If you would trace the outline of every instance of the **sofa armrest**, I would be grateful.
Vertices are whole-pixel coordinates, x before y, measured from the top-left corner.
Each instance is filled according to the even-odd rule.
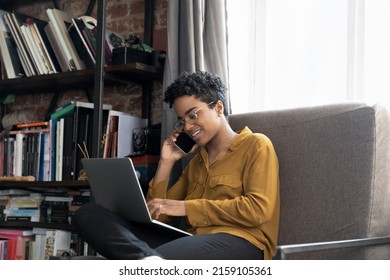
[[[384,237],[365,238],[334,241],[322,242],[309,243],[297,244],[285,245],[281,245],[277,247],[277,253],[275,259],[285,260],[289,254],[306,252],[315,251],[346,248],[355,247],[361,247],[370,246],[383,245],[390,244],[390,236],[382,236]]]

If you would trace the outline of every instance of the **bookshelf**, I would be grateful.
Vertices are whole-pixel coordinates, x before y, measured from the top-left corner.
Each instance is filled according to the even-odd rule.
[[[95,80],[95,69],[82,70],[43,75],[39,75],[17,79],[10,79],[0,80],[0,98],[11,92],[16,95],[40,93],[45,92],[51,94],[60,88],[61,90],[82,89],[88,90],[93,88]],[[112,86],[130,83],[137,83],[142,85],[143,92],[142,97],[142,118],[150,118],[150,93],[149,84],[162,79],[163,73],[161,67],[155,67],[138,63],[130,63],[121,65],[109,65],[104,67],[105,75],[104,80],[105,86]],[[89,96],[90,101],[94,99],[94,96]],[[54,103],[49,110],[51,112],[54,107]]]
[[[80,181],[54,181],[56,182],[48,181],[38,181],[30,182],[0,181],[0,190],[24,190],[31,191],[39,193],[40,192],[47,193],[51,192],[55,193],[64,192],[74,192],[89,189],[88,181],[78,180]],[[0,227],[25,228],[36,227],[53,228],[57,228],[67,230],[74,230],[74,228],[71,224],[61,223],[32,222],[22,221],[0,221]]]
[[[137,63],[131,63],[120,65],[104,65],[103,61],[104,51],[102,37],[104,39],[106,0],[90,0],[88,10],[97,2],[98,8],[97,21],[98,19],[98,34],[96,67],[92,69],[74,71],[43,75],[39,75],[14,79],[8,79],[0,80],[0,98],[11,92],[15,95],[46,93],[55,95],[59,91],[78,89],[93,90],[93,94],[88,98],[94,103],[93,124],[93,132],[94,138],[92,144],[92,157],[99,157],[98,152],[100,143],[102,136],[102,102],[103,92],[105,87],[127,84],[128,83],[136,83],[142,85],[142,118],[150,118],[151,83],[155,81],[161,81],[163,76],[163,72],[161,68]],[[72,190],[76,191],[84,189],[89,189],[88,181],[70,181],[28,182],[0,181],[0,190],[13,189],[23,189],[32,190],[36,189],[59,190]],[[75,231],[74,227],[70,224],[65,224],[38,222],[14,221],[8,221],[6,222],[0,222],[0,228],[25,228],[40,227]],[[154,0],[144,0],[145,18],[144,43],[151,44],[153,21],[153,16]],[[16,6],[30,3],[32,1],[24,0],[0,0],[0,8],[5,10],[12,11]],[[55,7],[57,1],[53,0]]]
[[[88,70],[71,71],[45,75],[39,75],[18,79],[10,79],[0,80],[0,97],[7,95],[7,92],[11,92],[16,95],[40,93],[45,92],[51,92],[59,88],[63,90],[78,88],[78,89],[82,88],[89,89],[93,86],[95,69],[86,69]],[[137,63],[129,63],[131,64],[115,65],[110,65],[105,67],[105,71],[106,75],[105,80],[105,85],[108,86],[118,85],[133,82],[142,84],[145,83],[149,83],[162,78],[162,72],[160,68],[150,66]]]
[[[28,77],[16,79],[12,79],[0,80],[0,98],[10,92],[16,95],[40,93],[46,93],[52,94],[62,90],[79,89],[93,90],[93,95],[87,97],[95,104],[94,121],[94,134],[96,138],[92,146],[92,156],[97,157],[99,143],[102,134],[101,129],[101,123],[102,119],[101,112],[101,107],[104,88],[107,86],[119,85],[129,83],[139,83],[142,87],[142,118],[149,118],[151,110],[150,105],[151,83],[154,81],[161,81],[163,73],[161,67],[154,67],[138,63],[134,63],[119,65],[104,65],[104,43],[102,39],[105,31],[106,5],[106,0],[90,0],[88,11],[97,2],[98,13],[97,14],[98,26],[97,46],[96,67],[91,69]],[[150,45],[152,38],[154,0],[144,0],[144,42]],[[12,1],[4,0],[0,0],[0,9],[12,11],[17,5],[21,5],[31,2],[26,0],[16,0]],[[54,6],[57,6],[56,1],[53,1]],[[54,109],[53,104],[49,108]]]

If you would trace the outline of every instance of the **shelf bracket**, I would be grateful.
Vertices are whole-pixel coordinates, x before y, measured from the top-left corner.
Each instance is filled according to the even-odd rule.
[[[53,0],[53,4],[56,9],[61,10],[59,1],[57,0]]]
[[[153,26],[154,6],[154,1],[152,0],[145,0],[144,3],[144,41],[147,45],[152,46],[153,30]]]
[[[85,15],[90,16],[92,13],[94,7],[96,3],[96,0],[90,0],[88,7],[85,13]]]
[[[54,112],[55,110],[56,105],[58,101],[59,97],[61,93],[59,92],[54,92],[54,94],[51,101],[45,117],[45,119],[46,121],[50,119],[50,114]]]
[[[147,118],[150,123],[151,109],[150,111],[151,105],[151,96],[152,94],[151,85],[147,83],[143,83],[142,86],[142,118]]]

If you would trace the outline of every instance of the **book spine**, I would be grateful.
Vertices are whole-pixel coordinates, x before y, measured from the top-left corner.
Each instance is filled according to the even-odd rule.
[[[49,124],[49,122],[45,121],[40,121],[42,122],[38,122],[26,123],[16,124],[16,128],[21,129],[19,128],[23,128],[40,127],[47,127]]]

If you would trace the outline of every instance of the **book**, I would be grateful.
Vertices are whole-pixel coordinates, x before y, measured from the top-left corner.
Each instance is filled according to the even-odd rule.
[[[38,206],[34,203],[37,202],[38,202],[42,200],[42,194],[40,193],[33,192],[27,195],[22,195],[12,196],[11,205],[11,207],[20,208],[18,207],[32,207],[32,205],[30,203],[34,202],[33,206],[35,207]]]
[[[46,26],[48,25],[48,21],[20,13],[14,12],[15,17],[19,19],[21,24],[26,25],[28,28],[30,33],[38,48],[39,54],[44,65],[48,69],[49,73],[54,73],[58,72],[59,68],[59,64],[56,58],[53,48],[45,31]]]
[[[16,128],[18,129],[31,128],[48,128],[49,124],[49,122],[47,121],[39,121],[35,122],[25,123],[16,124]]]
[[[62,181],[63,162],[63,158],[64,132],[64,118],[60,118],[57,122],[56,137],[56,155],[55,164],[56,168],[55,175],[56,173],[55,180],[58,181]]]
[[[0,237],[5,235],[16,236],[29,236],[34,235],[32,230],[30,229],[25,229],[7,228],[0,228]]]
[[[33,209],[4,209],[4,214],[8,215],[5,217],[12,216],[39,216],[40,212],[41,211],[37,208]]]
[[[52,136],[52,173],[60,170],[56,170],[57,162],[62,161],[62,166],[61,171],[63,180],[73,180],[78,178],[79,171],[81,170],[81,158],[86,156],[81,153],[86,152],[87,154],[91,151],[92,135],[92,124],[94,103],[79,101],[71,101],[58,109],[50,115],[50,119],[52,126],[57,128],[58,124],[61,119],[64,119],[63,130],[64,130],[62,144],[62,160],[57,157],[60,150],[56,151],[60,147],[56,145],[62,139],[55,139]],[[108,114],[108,110],[112,108],[112,106],[104,103],[103,108],[104,123],[106,123],[106,119]],[[52,180],[55,180],[56,177],[52,175]]]
[[[15,137],[9,136],[4,138],[4,177],[12,177],[14,174],[13,166],[14,152]],[[0,191],[1,193],[1,189]]]
[[[16,45],[14,40],[11,35],[10,31],[8,27],[4,21],[4,16],[7,11],[0,10],[0,50],[2,61],[4,64],[4,70],[5,68],[7,78],[11,79],[24,76],[25,74],[18,54],[16,49]]]
[[[110,120],[111,116],[118,116],[117,134],[116,153],[116,157],[122,157],[126,156],[130,154],[134,151],[133,146],[133,142],[132,131],[134,128],[147,127],[148,125],[148,120],[146,119],[140,118],[124,112],[114,110],[110,110],[108,114],[108,120]],[[107,146],[113,144],[110,142],[108,144],[106,140],[105,144],[104,151],[110,150]],[[106,134],[108,136],[110,128],[110,123],[107,123]]]
[[[38,24],[36,22],[32,21],[33,22],[29,23],[29,28],[31,29],[34,40],[36,40],[38,44],[38,49],[40,50],[42,58],[44,62],[44,63],[49,70],[49,73],[56,73],[58,72],[57,68],[58,63],[56,63],[56,61],[54,57],[54,53],[50,45],[46,35],[45,36],[44,27],[40,28]]]
[[[57,109],[57,110],[50,115],[50,119],[57,119],[72,115],[73,112],[75,107],[81,107],[91,109],[95,108],[94,107],[94,103],[87,102],[81,101],[70,101],[70,102]],[[107,104],[103,104],[103,110],[110,110],[112,109],[112,105]]]
[[[89,48],[91,52],[95,58],[96,60],[96,39],[92,33],[92,31],[90,29],[86,28],[85,27],[83,31],[82,29],[82,34],[84,38],[84,39],[88,45]]]
[[[44,260],[45,249],[46,245],[46,233],[42,234],[36,234],[35,237],[35,244],[34,253],[32,259],[37,260]]]
[[[55,181],[56,177],[56,173],[55,175],[56,169],[56,139],[57,123],[57,119],[50,119],[50,123],[49,123],[51,134],[50,132],[50,137],[48,141],[49,142],[50,150],[48,157],[49,157],[49,176],[50,180],[48,181]]]
[[[34,235],[33,236],[32,230],[16,229],[0,229],[0,239],[7,239],[6,260],[21,260],[25,259],[25,255],[26,243],[28,240],[32,240]]]
[[[4,176],[5,172],[5,167],[4,165],[5,161],[4,156],[5,158],[5,138],[1,138],[3,139],[0,139],[0,177]]]
[[[161,156],[153,155],[143,155],[141,156],[132,156],[131,159],[134,165],[157,165],[159,161],[160,157]]]
[[[35,245],[35,237],[34,239],[30,239],[26,240],[25,247],[25,252],[24,259],[27,260],[32,260],[34,255]]]
[[[7,246],[8,240],[1,240],[0,238],[0,260],[6,260],[6,256]]]
[[[38,74],[48,74],[49,70],[45,65],[42,58],[36,41],[34,40],[31,29],[25,24],[22,24],[20,27],[21,34],[23,37],[23,39],[26,43],[26,47],[28,50],[30,54],[30,56],[36,68]]]
[[[66,55],[65,52],[64,48],[62,48],[57,38],[56,37],[55,31],[52,22],[48,22],[48,24],[44,27],[44,31],[53,50],[54,54],[54,56],[58,62],[59,68],[57,69],[61,69],[62,72],[65,72],[74,70],[74,66],[70,64]]]
[[[114,156],[112,155],[118,151],[116,149],[117,145],[117,136],[115,139],[114,135],[118,133],[118,129],[119,117],[118,115],[110,115],[108,119],[106,134],[104,136],[104,152],[103,157],[105,158],[109,158]]]
[[[71,24],[72,20],[72,16],[60,10],[56,9],[47,9],[46,12],[50,22],[52,22],[55,33],[55,37],[58,40],[59,44],[63,49],[66,56],[68,62],[71,66],[73,70],[82,70],[86,68],[84,62],[80,58],[68,31],[68,29]]]
[[[75,178],[74,175],[75,170],[74,169],[73,163],[73,159],[75,155],[73,139],[74,123],[73,116],[68,116],[63,118],[64,122],[63,142],[62,171],[62,180],[72,180]]]
[[[63,202],[67,204],[71,203],[73,200],[72,196],[52,196],[46,195],[45,197],[44,195],[43,201],[59,202]]]
[[[8,12],[4,14],[4,20],[10,31],[13,38],[15,42],[19,58],[24,69],[26,76],[30,76],[35,75],[37,74],[36,67],[33,62],[27,46],[25,41],[21,33],[20,27],[18,22],[15,22],[15,17],[12,13]]]
[[[23,158],[26,142],[26,138],[27,140],[26,134],[22,133],[17,133],[15,138],[14,155],[14,161],[13,166],[14,172],[14,176],[22,176],[23,160],[25,159]]]
[[[49,133],[50,132],[50,128],[46,128],[36,127],[37,128],[31,127],[26,127],[19,130],[12,130],[8,132],[9,135],[28,134]]]
[[[46,232],[52,230],[54,230],[53,229],[38,227],[34,227],[33,226],[32,231],[35,237],[34,252],[32,258],[34,260],[44,260],[45,255],[46,241]]]
[[[28,36],[30,35],[25,34],[25,30],[24,28],[25,26],[22,19],[13,12],[12,13],[8,13],[10,20],[11,24],[13,24],[16,33],[14,33],[19,35],[21,41],[21,45],[25,51],[26,55],[25,60],[31,63],[32,68],[34,75],[41,74],[43,74],[42,66],[38,58],[36,57],[34,45],[29,39]]]
[[[95,56],[94,56],[87,43],[83,34],[83,31],[85,31],[85,27],[83,21],[79,19],[73,18],[72,19],[72,23],[70,27],[69,28],[69,33],[72,40],[76,47],[76,49],[80,57],[84,62],[86,66],[86,68],[94,68],[96,64]]]
[[[46,231],[46,242],[44,258],[46,260],[50,259],[51,256],[61,256],[62,254],[70,249],[71,236],[71,232],[56,229],[54,230],[50,230]]]
[[[44,127],[50,122],[37,122],[30,124],[15,125],[21,129],[17,130],[12,130],[8,132],[8,136],[15,136],[14,154],[14,157],[6,160],[12,162],[13,168],[13,176],[33,176],[37,180],[44,180],[43,176],[44,174],[44,166],[47,160],[47,156],[50,152],[50,146],[45,139],[51,134],[50,126]]]
[[[5,190],[0,190],[0,196],[9,196],[24,195],[28,195],[32,193],[33,192],[29,190],[19,189],[3,189]]]

